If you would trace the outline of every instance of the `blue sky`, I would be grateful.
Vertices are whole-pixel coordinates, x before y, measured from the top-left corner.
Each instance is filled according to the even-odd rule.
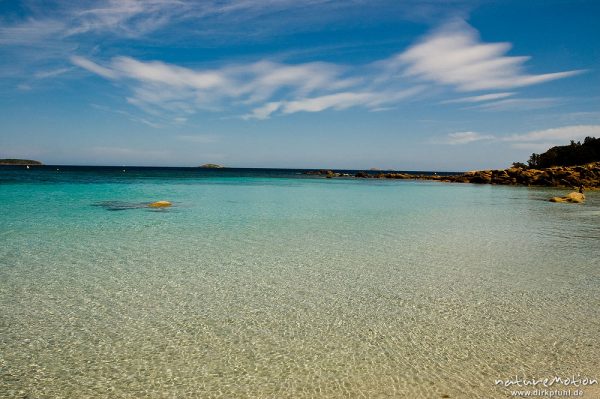
[[[526,161],[531,153],[590,136],[600,137],[600,24],[600,1],[500,1],[270,0],[28,1],[0,0],[0,157],[34,158],[52,164],[192,166],[212,162],[234,167],[381,168],[408,170],[460,170],[508,167],[512,161]]]

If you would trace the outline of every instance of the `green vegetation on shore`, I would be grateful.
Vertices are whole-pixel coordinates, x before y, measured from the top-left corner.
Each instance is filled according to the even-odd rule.
[[[529,168],[546,168],[560,166],[567,166],[582,165],[600,161],[600,138],[586,137],[583,143],[579,142],[571,141],[570,145],[562,146],[556,146],[551,148],[544,153],[540,154],[533,153],[528,162]]]
[[[24,159],[0,159],[0,165],[43,165],[40,161]]]

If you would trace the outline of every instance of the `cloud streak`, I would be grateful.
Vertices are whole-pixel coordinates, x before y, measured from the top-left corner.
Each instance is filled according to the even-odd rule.
[[[255,30],[284,33],[289,29],[289,23],[294,21],[297,26],[304,19],[316,15],[330,20],[341,13],[321,11],[345,11],[341,14],[352,15],[347,11],[355,7],[355,3],[345,5],[329,0],[272,0],[267,1],[245,0],[103,0],[84,2],[70,0],[50,0],[42,2],[24,2],[25,15],[15,15],[0,17],[0,59],[10,60],[10,65],[3,68],[0,61],[0,77],[25,78],[44,70],[65,68],[70,56],[76,51],[82,54],[97,54],[135,41],[136,45],[151,42],[153,46],[173,44],[195,48],[200,38],[203,45],[222,44],[223,40],[234,40],[240,42],[252,40]],[[253,34],[241,34],[248,30]]]
[[[489,82],[511,81],[511,87],[547,80],[548,75],[523,75],[515,65],[522,63],[522,57],[501,57],[508,47],[504,44],[478,44],[471,33],[455,32],[457,39],[447,35],[440,39],[437,33],[429,36],[420,43],[389,59],[372,63],[361,69],[368,73],[359,75],[359,67],[349,71],[347,67],[331,63],[317,62],[291,65],[264,60],[244,65],[229,65],[214,69],[193,69],[156,61],[143,61],[128,57],[116,57],[104,66],[80,56],[71,56],[71,63],[110,80],[123,80],[132,84],[133,95],[128,98],[129,102],[144,109],[158,107],[165,110],[192,113],[197,109],[220,110],[233,101],[237,104],[259,104],[243,115],[243,119],[266,119],[275,113],[318,112],[330,109],[341,110],[360,105],[371,110],[396,103],[405,98],[415,95],[423,88],[409,78],[430,64],[435,64],[430,75],[443,70],[452,77],[448,80],[457,83],[459,90],[490,88]],[[556,103],[556,99],[507,99],[514,92],[499,92],[461,98],[447,101],[453,103],[485,103],[474,107],[479,109],[498,110],[521,108],[533,109],[550,106]],[[397,73],[390,73],[390,68],[403,66],[408,61],[416,61],[404,69],[405,78],[398,83]],[[445,63],[436,55],[427,60],[432,51],[440,47],[451,48],[444,53]],[[470,72],[480,70],[482,74],[460,72],[460,78],[456,69],[466,68],[465,63],[474,63]],[[577,71],[552,75],[552,79],[569,76]],[[447,39],[456,45],[446,44]]]
[[[510,144],[512,148],[521,149],[525,149],[537,151],[544,150],[557,145],[564,145],[569,140],[579,141],[589,136],[594,137],[600,136],[600,125],[573,125],[555,128],[532,131],[520,134],[498,135],[483,134],[471,131],[451,133],[441,138],[436,138],[430,141],[436,144],[445,144],[450,145],[467,144],[479,141],[486,140],[494,142],[502,142]]]
[[[417,94],[424,89],[418,86],[409,89],[392,92],[341,92],[333,94],[314,97],[304,98],[297,100],[289,101],[271,102],[255,109],[250,113],[242,116],[243,119],[266,119],[279,110],[283,114],[291,114],[299,112],[321,112],[329,109],[338,110],[342,110],[353,107],[362,106],[372,111],[381,110],[381,106],[387,104],[394,103]]]
[[[443,104],[460,103],[476,103],[495,100],[506,98],[511,96],[515,94],[514,92],[502,92],[500,93],[494,93],[476,96],[464,97],[456,99],[448,100],[442,102]]]
[[[573,125],[571,126],[567,126],[556,128],[533,131],[523,134],[515,134],[502,138],[503,141],[518,142],[523,142],[549,140],[563,141],[572,140],[581,140],[588,136],[600,136],[600,125]]]
[[[486,135],[475,132],[469,131],[464,132],[457,132],[448,134],[447,136],[441,139],[436,139],[432,140],[433,143],[440,144],[457,145],[462,144],[466,144],[479,141],[486,140],[493,140],[496,138],[491,135]]]
[[[556,98],[516,98],[512,99],[505,99],[472,106],[470,109],[475,109],[491,111],[524,111],[541,109],[553,107],[559,104],[560,99]]]
[[[573,76],[584,71],[575,70],[535,75],[525,73],[523,64],[531,57],[521,56],[507,56],[506,53],[512,48],[510,43],[482,43],[477,31],[462,21],[457,21],[444,26],[428,35],[402,53],[388,61],[387,68],[392,69],[405,68],[403,75],[454,87],[460,91],[491,90],[499,90],[522,87]]]
[[[506,56],[511,46],[507,43],[482,43],[474,29],[465,23],[454,22],[432,32],[407,49],[388,58],[363,65],[344,65],[327,62],[314,62],[291,64],[262,60],[241,64],[228,64],[212,69],[192,68],[156,61],[146,61],[122,55],[102,64],[82,56],[69,57],[73,64],[109,80],[124,82],[131,92],[127,99],[129,103],[151,113],[167,111],[182,114],[191,114],[199,110],[210,111],[238,110],[243,119],[267,119],[274,115],[283,115],[301,112],[316,112],[362,107],[372,111],[385,109],[426,90],[426,85],[451,86],[460,92],[511,89],[555,80],[579,74],[579,70],[534,75],[524,72],[524,63],[529,57]],[[499,91],[451,99],[443,102],[473,104],[472,109],[499,111],[505,110],[546,108],[557,104],[558,99],[552,98],[522,99],[513,97],[515,92]],[[139,4],[121,3],[125,15],[137,12]],[[165,5],[163,1],[155,0],[146,6],[159,8]],[[112,15],[113,9],[95,10],[93,14]],[[238,7],[251,7],[250,3],[238,3]]]
[[[263,61],[242,65],[230,65],[215,69],[192,69],[156,61],[145,62],[128,57],[115,57],[105,67],[81,56],[72,56],[71,63],[109,80],[123,81],[131,85],[133,93],[127,100],[131,103],[145,109],[156,107],[166,110],[193,113],[196,109],[219,110],[233,102],[242,106],[250,106],[261,103],[279,93],[284,92],[290,98],[303,98],[317,92],[331,92],[349,87],[357,83],[356,79],[342,77],[343,68],[332,64],[317,62],[292,65]],[[284,113],[320,110],[330,108],[341,109],[360,104],[380,104],[385,101],[380,94],[370,93],[337,93],[315,98],[283,102],[272,102],[256,108],[253,114],[258,118],[265,118],[281,108]],[[400,93],[396,93],[392,98],[399,98]]]

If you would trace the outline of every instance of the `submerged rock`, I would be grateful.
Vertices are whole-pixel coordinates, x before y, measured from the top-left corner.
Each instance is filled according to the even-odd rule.
[[[333,176],[338,174],[336,173],[332,170],[320,169],[322,170],[312,170],[305,172],[304,173],[304,174],[309,175],[316,175]]]
[[[147,206],[154,208],[166,207],[170,207],[172,204],[171,202],[167,201],[158,201],[150,204]]]
[[[554,197],[550,199],[550,202],[558,202],[565,203],[563,202],[574,203],[583,203],[585,200],[585,195],[582,193],[576,192],[572,192],[562,197]]]

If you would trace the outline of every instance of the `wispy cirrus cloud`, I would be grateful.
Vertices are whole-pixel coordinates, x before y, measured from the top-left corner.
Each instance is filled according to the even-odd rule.
[[[581,140],[588,136],[600,136],[600,125],[572,125],[555,128],[533,131],[522,134],[514,134],[502,138],[503,141],[518,142],[523,142],[549,140],[559,141],[563,142],[569,140]]]
[[[244,65],[229,65],[215,69],[192,69],[156,61],[144,62],[128,57],[115,57],[105,67],[83,57],[75,56],[70,59],[74,64],[91,72],[110,80],[123,81],[132,85],[132,95],[127,98],[129,102],[144,109],[155,107],[174,112],[193,113],[198,109],[211,110],[219,110],[232,102],[239,106],[251,106],[265,101],[284,90],[290,98],[303,98],[317,92],[342,90],[356,84],[358,79],[342,77],[343,68],[337,65],[319,62],[290,65],[265,61],[260,61]],[[284,113],[289,113],[336,107],[340,109],[361,103],[378,104],[382,102],[381,95],[366,93],[356,94],[338,93],[329,97],[325,96],[286,103],[274,102],[259,106],[254,114],[257,118],[266,117],[281,108]]]
[[[7,46],[28,46],[38,44],[44,42],[50,37],[61,36],[65,29],[65,22],[60,20],[28,18],[22,21],[10,24],[0,24],[0,45]]]
[[[242,64],[227,64],[211,68],[192,68],[159,61],[145,61],[130,57],[115,57],[103,63],[80,56],[71,56],[71,63],[110,80],[124,82],[131,92],[126,101],[150,113],[159,110],[187,114],[202,110],[208,111],[239,110],[243,119],[267,119],[273,115],[346,109],[352,107],[362,107],[372,111],[389,109],[406,98],[413,97],[431,85],[454,88],[460,92],[497,90],[538,84],[579,74],[579,70],[533,75],[525,72],[524,63],[529,57],[506,56],[511,46],[507,43],[482,43],[476,31],[465,23],[453,22],[429,34],[404,51],[390,57],[363,65],[345,65],[328,62],[314,62],[290,64],[266,59]],[[500,111],[506,110],[546,108],[558,104],[558,98],[513,98],[517,92],[500,91],[460,97],[442,102],[473,104],[472,109]],[[157,0],[156,7],[163,3]],[[239,7],[250,6],[240,3]]]
[[[431,142],[437,144],[444,144],[453,145],[466,144],[479,141],[486,140],[494,140],[495,137],[491,135],[481,134],[476,132],[468,131],[463,132],[457,132],[451,133],[444,137],[440,138],[434,138]]]
[[[139,38],[153,33],[173,24],[179,24],[183,21],[200,22],[206,23],[220,19],[225,23],[232,18],[250,20],[258,16],[290,10],[336,3],[328,0],[311,0],[300,2],[289,0],[265,1],[239,0],[208,0],[204,1],[188,0],[102,0],[90,2],[62,1],[46,1],[43,6],[30,5],[28,18],[11,22],[0,23],[0,44],[31,44],[44,41],[50,38],[57,39],[71,38],[88,34],[102,34],[111,37]],[[192,35],[202,33],[201,27],[188,31]],[[214,34],[214,29],[206,28]]]
[[[64,68],[60,68],[49,70],[45,70],[39,71],[34,74],[35,79],[43,79],[52,78],[69,72],[73,70],[74,69],[70,67],[66,67]]]
[[[328,22],[353,17],[359,9],[361,15],[385,15],[406,20],[427,21],[438,20],[449,13],[461,15],[470,7],[471,0],[455,0],[424,3],[419,0],[409,0],[399,3],[387,0],[355,0],[348,2],[333,0],[100,0],[84,2],[72,0],[49,0],[40,3],[24,1],[27,12],[23,18],[0,19],[0,44],[16,44],[29,45],[49,40],[81,38],[86,35],[103,35],[109,38],[143,38],[168,28],[169,32],[154,38],[162,42],[188,40],[200,37],[206,38],[233,37],[238,36],[238,40],[249,38],[238,34],[245,31],[252,32],[249,36],[276,32],[283,33],[292,26],[296,29],[311,29],[316,25],[326,26]]]
[[[450,145],[467,144],[479,141],[486,140],[501,143],[501,142],[508,143],[512,148],[521,149],[526,149],[536,151],[541,151],[557,145],[564,145],[571,140],[579,141],[589,136],[600,136],[600,125],[571,125],[541,130],[537,130],[519,134],[499,135],[484,134],[472,131],[451,133],[441,137],[433,138],[431,142],[437,144],[446,144]]]
[[[90,32],[106,32],[133,37],[138,37],[159,29],[166,25],[172,20],[182,18],[192,9],[193,5],[189,2],[173,0],[110,0],[97,3],[88,8],[75,9],[71,11],[71,20],[70,25],[65,31],[66,36],[78,35]]]
[[[362,65],[347,65],[325,62],[287,63],[270,59],[240,63],[224,62],[210,69],[143,60],[130,56],[110,57],[108,62],[98,61],[106,50],[97,44],[100,39],[115,43],[125,40],[151,40],[163,43],[226,34],[227,30],[214,27],[246,25],[238,22],[250,21],[273,31],[286,29],[286,23],[295,24],[352,16],[368,2],[361,0],[345,3],[329,0],[205,0],[100,0],[95,2],[51,1],[43,7],[30,7],[31,14],[20,20],[0,20],[0,41],[5,47],[0,53],[15,60],[14,76],[23,76],[21,87],[34,88],[36,79],[81,76],[70,69],[74,65],[112,81],[119,81],[128,89],[127,102],[154,116],[169,111],[176,117],[202,110],[213,111],[232,110],[247,119],[265,119],[275,115],[362,107],[371,111],[389,110],[402,100],[425,90],[427,85],[465,92],[485,92],[450,100],[443,103],[473,103],[477,109],[502,111],[523,107],[529,109],[551,106],[551,100],[509,98],[517,95],[506,90],[541,83],[574,75],[582,71],[576,70],[533,75],[525,72],[525,62],[529,57],[508,56],[510,43],[482,43],[476,30],[463,21],[446,24],[423,37],[410,47],[389,57]],[[434,2],[424,7],[416,0],[400,5],[384,0],[375,0],[392,13],[411,19],[412,10],[419,8],[420,18],[453,9],[465,9],[466,1]],[[369,13],[377,11],[374,6],[362,11]]]
[[[420,86],[416,86],[408,89],[390,92],[341,92],[333,94],[288,101],[270,102],[261,107],[255,109],[250,113],[242,116],[243,119],[266,119],[279,110],[283,114],[290,114],[298,112],[321,112],[329,109],[338,110],[342,110],[357,106],[362,106],[372,111],[382,111],[382,105],[394,103],[417,94],[424,89]]]
[[[70,0],[51,0],[43,2],[15,1],[15,6],[21,4],[23,12],[12,15],[0,16],[0,59],[11,59],[11,64],[4,66],[0,61],[0,76],[28,79],[33,73],[66,67],[70,56],[76,52],[94,54],[116,48],[132,40],[140,44],[151,42],[153,46],[168,45],[176,42],[179,47],[184,43],[194,49],[199,41],[208,45],[220,44],[224,40],[243,42],[252,40],[258,30],[264,31],[263,36],[276,32],[280,34],[285,33],[291,24],[300,29],[310,25],[309,21],[317,17],[324,20],[336,18],[340,15],[351,15],[351,11],[356,6],[355,2],[347,4],[329,0],[306,0],[302,1],[282,0],[262,1],[244,0],[100,0],[89,2]]]
[[[403,75],[454,87],[459,91],[496,90],[515,88],[537,84],[568,77],[578,74],[584,71],[577,70],[540,74],[529,74],[524,71],[524,63],[531,57],[523,56],[506,56],[511,47],[511,43],[484,43],[480,40],[478,32],[463,21],[456,21],[443,26],[427,35],[417,43],[388,61],[386,66],[390,69],[405,68]]]
[[[107,40],[112,44],[121,40],[143,40],[152,36],[153,43],[194,41],[201,37],[208,41],[227,34],[236,26],[231,36],[248,38],[254,34],[240,35],[238,30],[247,25],[270,33],[285,32],[292,25],[301,30],[318,21],[325,26],[325,21],[354,16],[357,12],[395,15],[407,19],[430,20],[432,16],[464,14],[470,2],[466,0],[424,2],[413,0],[400,3],[382,0],[341,2],[330,0],[271,0],[267,1],[251,0],[101,0],[93,2],[65,1],[48,1],[43,7],[29,7],[31,13],[22,19],[0,20],[0,43],[16,51],[5,50],[13,60],[20,57],[19,64],[35,65],[38,70],[56,70],[67,67],[64,63],[76,49],[81,54],[93,54],[103,50],[97,45],[99,41]],[[528,57],[506,56],[510,48],[510,43],[482,43],[477,31],[464,22],[447,24],[427,35],[405,51],[378,62],[378,68],[371,68],[381,81],[401,78],[452,86],[460,91],[494,90],[526,86],[571,76],[580,72],[576,70],[536,75],[524,73],[524,64]],[[269,97],[268,86],[265,82],[258,82],[266,92],[255,91],[256,96],[265,100]],[[275,72],[264,75],[277,86]],[[499,93],[481,94],[482,101]],[[107,72],[97,68],[95,73],[102,74]],[[21,67],[14,70],[29,73]]]
[[[296,13],[306,17],[313,11],[342,11],[354,5],[364,3],[363,0],[356,1],[351,4],[345,4],[332,0],[201,0],[105,0],[94,6],[75,10],[72,14],[72,23],[67,35],[76,35],[91,32],[106,32],[133,37],[140,37],[161,29],[169,24],[187,22],[201,22],[206,27],[198,26],[190,32],[196,34],[216,34],[214,27],[223,24],[233,24],[252,21],[258,18],[265,20],[274,15],[282,19],[291,19],[281,12]]]
[[[511,96],[515,94],[514,92],[502,92],[498,93],[494,93],[482,95],[463,97],[456,99],[442,101],[443,104],[462,103],[476,103],[495,100],[506,98]]]
[[[523,98],[501,99],[503,100],[489,102],[472,106],[470,109],[476,109],[490,111],[524,111],[541,109],[553,107],[559,105],[561,101],[559,98],[546,98]]]

